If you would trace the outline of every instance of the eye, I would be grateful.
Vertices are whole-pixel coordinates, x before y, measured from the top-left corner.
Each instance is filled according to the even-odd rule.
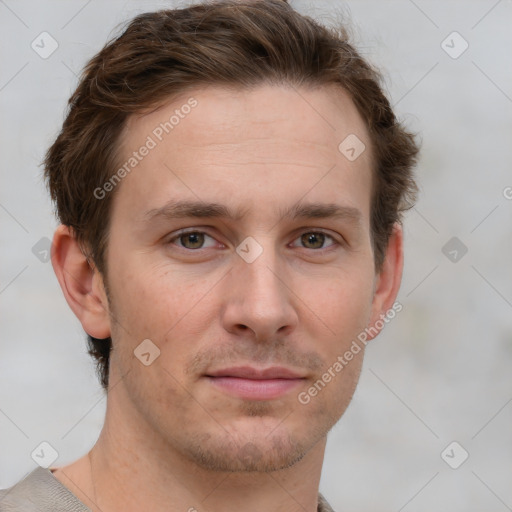
[[[305,245],[310,245],[313,247],[304,247],[310,249],[326,249],[323,246],[326,239],[331,239],[334,243],[330,246],[339,245],[339,243],[331,236],[321,231],[310,231],[302,234],[297,240],[300,240],[301,243]]]
[[[170,239],[168,243],[172,243],[176,240],[180,241],[181,244],[176,244],[180,247],[191,250],[202,249],[206,237],[214,239],[202,231],[189,231],[187,232],[182,232]]]

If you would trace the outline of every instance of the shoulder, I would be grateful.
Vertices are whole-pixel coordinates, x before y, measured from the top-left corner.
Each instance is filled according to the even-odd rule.
[[[21,480],[9,488],[0,490],[0,512],[90,512],[90,509],[81,502],[64,486],[54,477],[49,469],[45,469],[41,467],[37,467]]]
[[[318,512],[335,512],[321,493],[319,491],[318,496]]]

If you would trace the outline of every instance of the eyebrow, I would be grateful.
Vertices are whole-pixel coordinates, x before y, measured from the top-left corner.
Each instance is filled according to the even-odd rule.
[[[171,200],[161,207],[147,211],[144,216],[144,221],[150,222],[160,218],[169,220],[187,218],[216,218],[240,221],[247,215],[248,209],[239,208],[234,210],[223,204],[212,202],[181,200]],[[362,214],[358,208],[333,203],[298,203],[287,209],[278,208],[279,221],[286,219],[292,220],[305,219],[323,219],[332,218],[351,221],[357,224],[361,224]]]

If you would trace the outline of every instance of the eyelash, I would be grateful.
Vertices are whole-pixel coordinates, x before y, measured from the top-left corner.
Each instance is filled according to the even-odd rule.
[[[331,239],[334,243],[330,246],[322,248],[316,249],[309,249],[309,250],[318,252],[327,250],[333,247],[338,246],[344,245],[333,237],[333,236],[322,230],[307,230],[300,233],[294,240],[294,241],[306,234],[322,234],[326,237]],[[179,232],[170,239],[168,240],[167,244],[171,244],[183,236],[189,234],[205,234],[211,238],[215,238],[207,233],[207,232],[196,229],[190,229],[188,230],[184,230]],[[191,252],[198,252],[204,249],[209,249],[207,248],[191,249],[181,246],[177,246],[181,249]],[[307,250],[309,248],[302,248]]]

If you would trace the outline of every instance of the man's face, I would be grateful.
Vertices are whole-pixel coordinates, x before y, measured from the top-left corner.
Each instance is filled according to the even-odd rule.
[[[142,435],[149,435],[156,450],[172,450],[206,468],[221,470],[274,470],[294,464],[328,432],[345,411],[354,392],[362,364],[362,351],[304,404],[298,399],[344,354],[373,317],[372,300],[376,279],[370,233],[371,166],[368,133],[350,98],[339,88],[299,89],[263,85],[251,91],[210,88],[194,91],[148,115],[131,118],[123,135],[122,164],[143,145],[153,146],[117,187],[112,213],[107,258],[113,348],[109,400],[116,403],[117,412]],[[173,217],[173,202],[216,203],[242,216],[238,218],[206,216]],[[245,380],[228,368],[238,367],[267,368],[279,366],[296,373],[297,379]],[[331,217],[281,216],[297,207],[314,204],[341,206],[341,215]],[[337,147],[349,134],[355,134],[368,148],[359,158],[350,162]],[[154,343],[161,355],[145,366],[134,353],[144,339],[152,360]],[[182,116],[168,133],[156,128],[170,119],[177,108]],[[198,105],[181,109],[192,96]]]

